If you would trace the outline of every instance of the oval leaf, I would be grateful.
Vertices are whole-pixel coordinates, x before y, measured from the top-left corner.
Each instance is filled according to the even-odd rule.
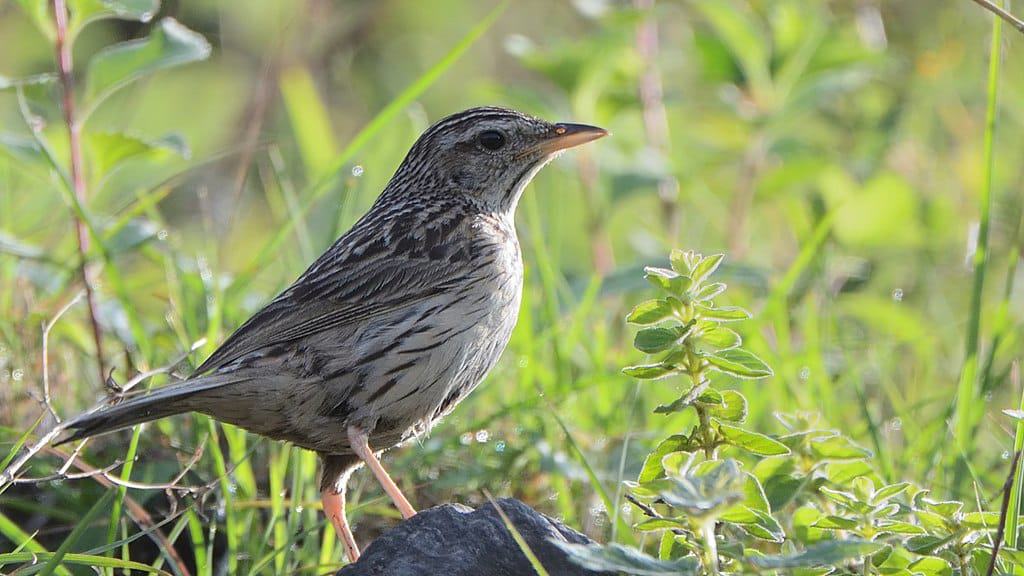
[[[739,378],[756,379],[768,377],[773,375],[771,368],[761,359],[749,351],[739,348],[725,350],[713,355],[708,355],[704,357],[715,369]]]
[[[646,380],[653,380],[663,378],[669,376],[678,372],[678,368],[674,365],[665,363],[658,363],[656,364],[630,366],[623,369],[623,373],[634,378]]]
[[[636,306],[629,314],[626,319],[630,323],[645,325],[653,324],[670,317],[673,313],[672,307],[668,301],[664,299],[658,299],[644,302]]]
[[[765,456],[786,455],[791,451],[783,444],[765,435],[720,422],[716,421],[720,433],[730,444],[756,454]]]
[[[91,60],[87,74],[86,91],[90,109],[94,108],[99,102],[124,85],[156,71],[206,59],[211,54],[211,46],[203,36],[190,30],[171,18],[164,18],[148,38],[118,44],[100,51]]]

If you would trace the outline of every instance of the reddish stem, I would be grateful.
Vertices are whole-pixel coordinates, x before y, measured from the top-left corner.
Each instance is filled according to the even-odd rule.
[[[80,127],[75,118],[73,79],[73,64],[70,40],[68,36],[68,13],[65,0],[53,0],[52,4],[56,27],[56,39],[55,44],[59,79],[62,87],[62,106],[64,119],[69,135],[70,165],[73,194],[80,207],[84,206],[86,198],[86,185],[83,167]],[[85,292],[95,349],[100,381],[104,382],[107,376],[102,344],[102,332],[98,320],[96,297],[91,278],[91,267],[87,259],[90,242],[87,228],[77,213],[73,215],[80,259],[80,272]]]

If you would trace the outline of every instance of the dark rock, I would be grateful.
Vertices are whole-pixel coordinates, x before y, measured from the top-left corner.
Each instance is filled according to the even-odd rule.
[[[423,511],[380,536],[366,549],[358,562],[344,567],[336,576],[532,576],[536,573],[493,505],[487,504],[476,510],[457,504],[447,504]],[[584,569],[572,563],[561,550],[548,541],[554,539],[575,543],[591,543],[586,536],[534,510],[517,499],[501,499],[497,504],[516,528],[546,571],[553,576],[595,576],[601,573]]]

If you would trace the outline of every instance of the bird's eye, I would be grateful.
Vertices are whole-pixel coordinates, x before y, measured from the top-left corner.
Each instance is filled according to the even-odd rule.
[[[488,130],[481,133],[478,137],[480,144],[485,148],[492,151],[497,150],[503,146],[504,146],[506,140],[504,135],[500,132],[496,130]]]

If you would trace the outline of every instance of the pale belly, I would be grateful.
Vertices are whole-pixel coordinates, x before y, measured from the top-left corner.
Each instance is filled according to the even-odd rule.
[[[349,454],[346,429],[353,425],[370,432],[370,445],[376,449],[386,449],[426,432],[473,390],[496,364],[508,342],[518,316],[521,297],[521,275],[511,274],[476,286],[458,298],[440,296],[417,303],[388,318],[367,325],[349,337],[353,361],[347,366],[326,366],[325,371],[337,373],[335,378],[315,384],[295,383],[304,390],[293,395],[302,406],[294,406],[287,439],[307,448],[333,454]]]

